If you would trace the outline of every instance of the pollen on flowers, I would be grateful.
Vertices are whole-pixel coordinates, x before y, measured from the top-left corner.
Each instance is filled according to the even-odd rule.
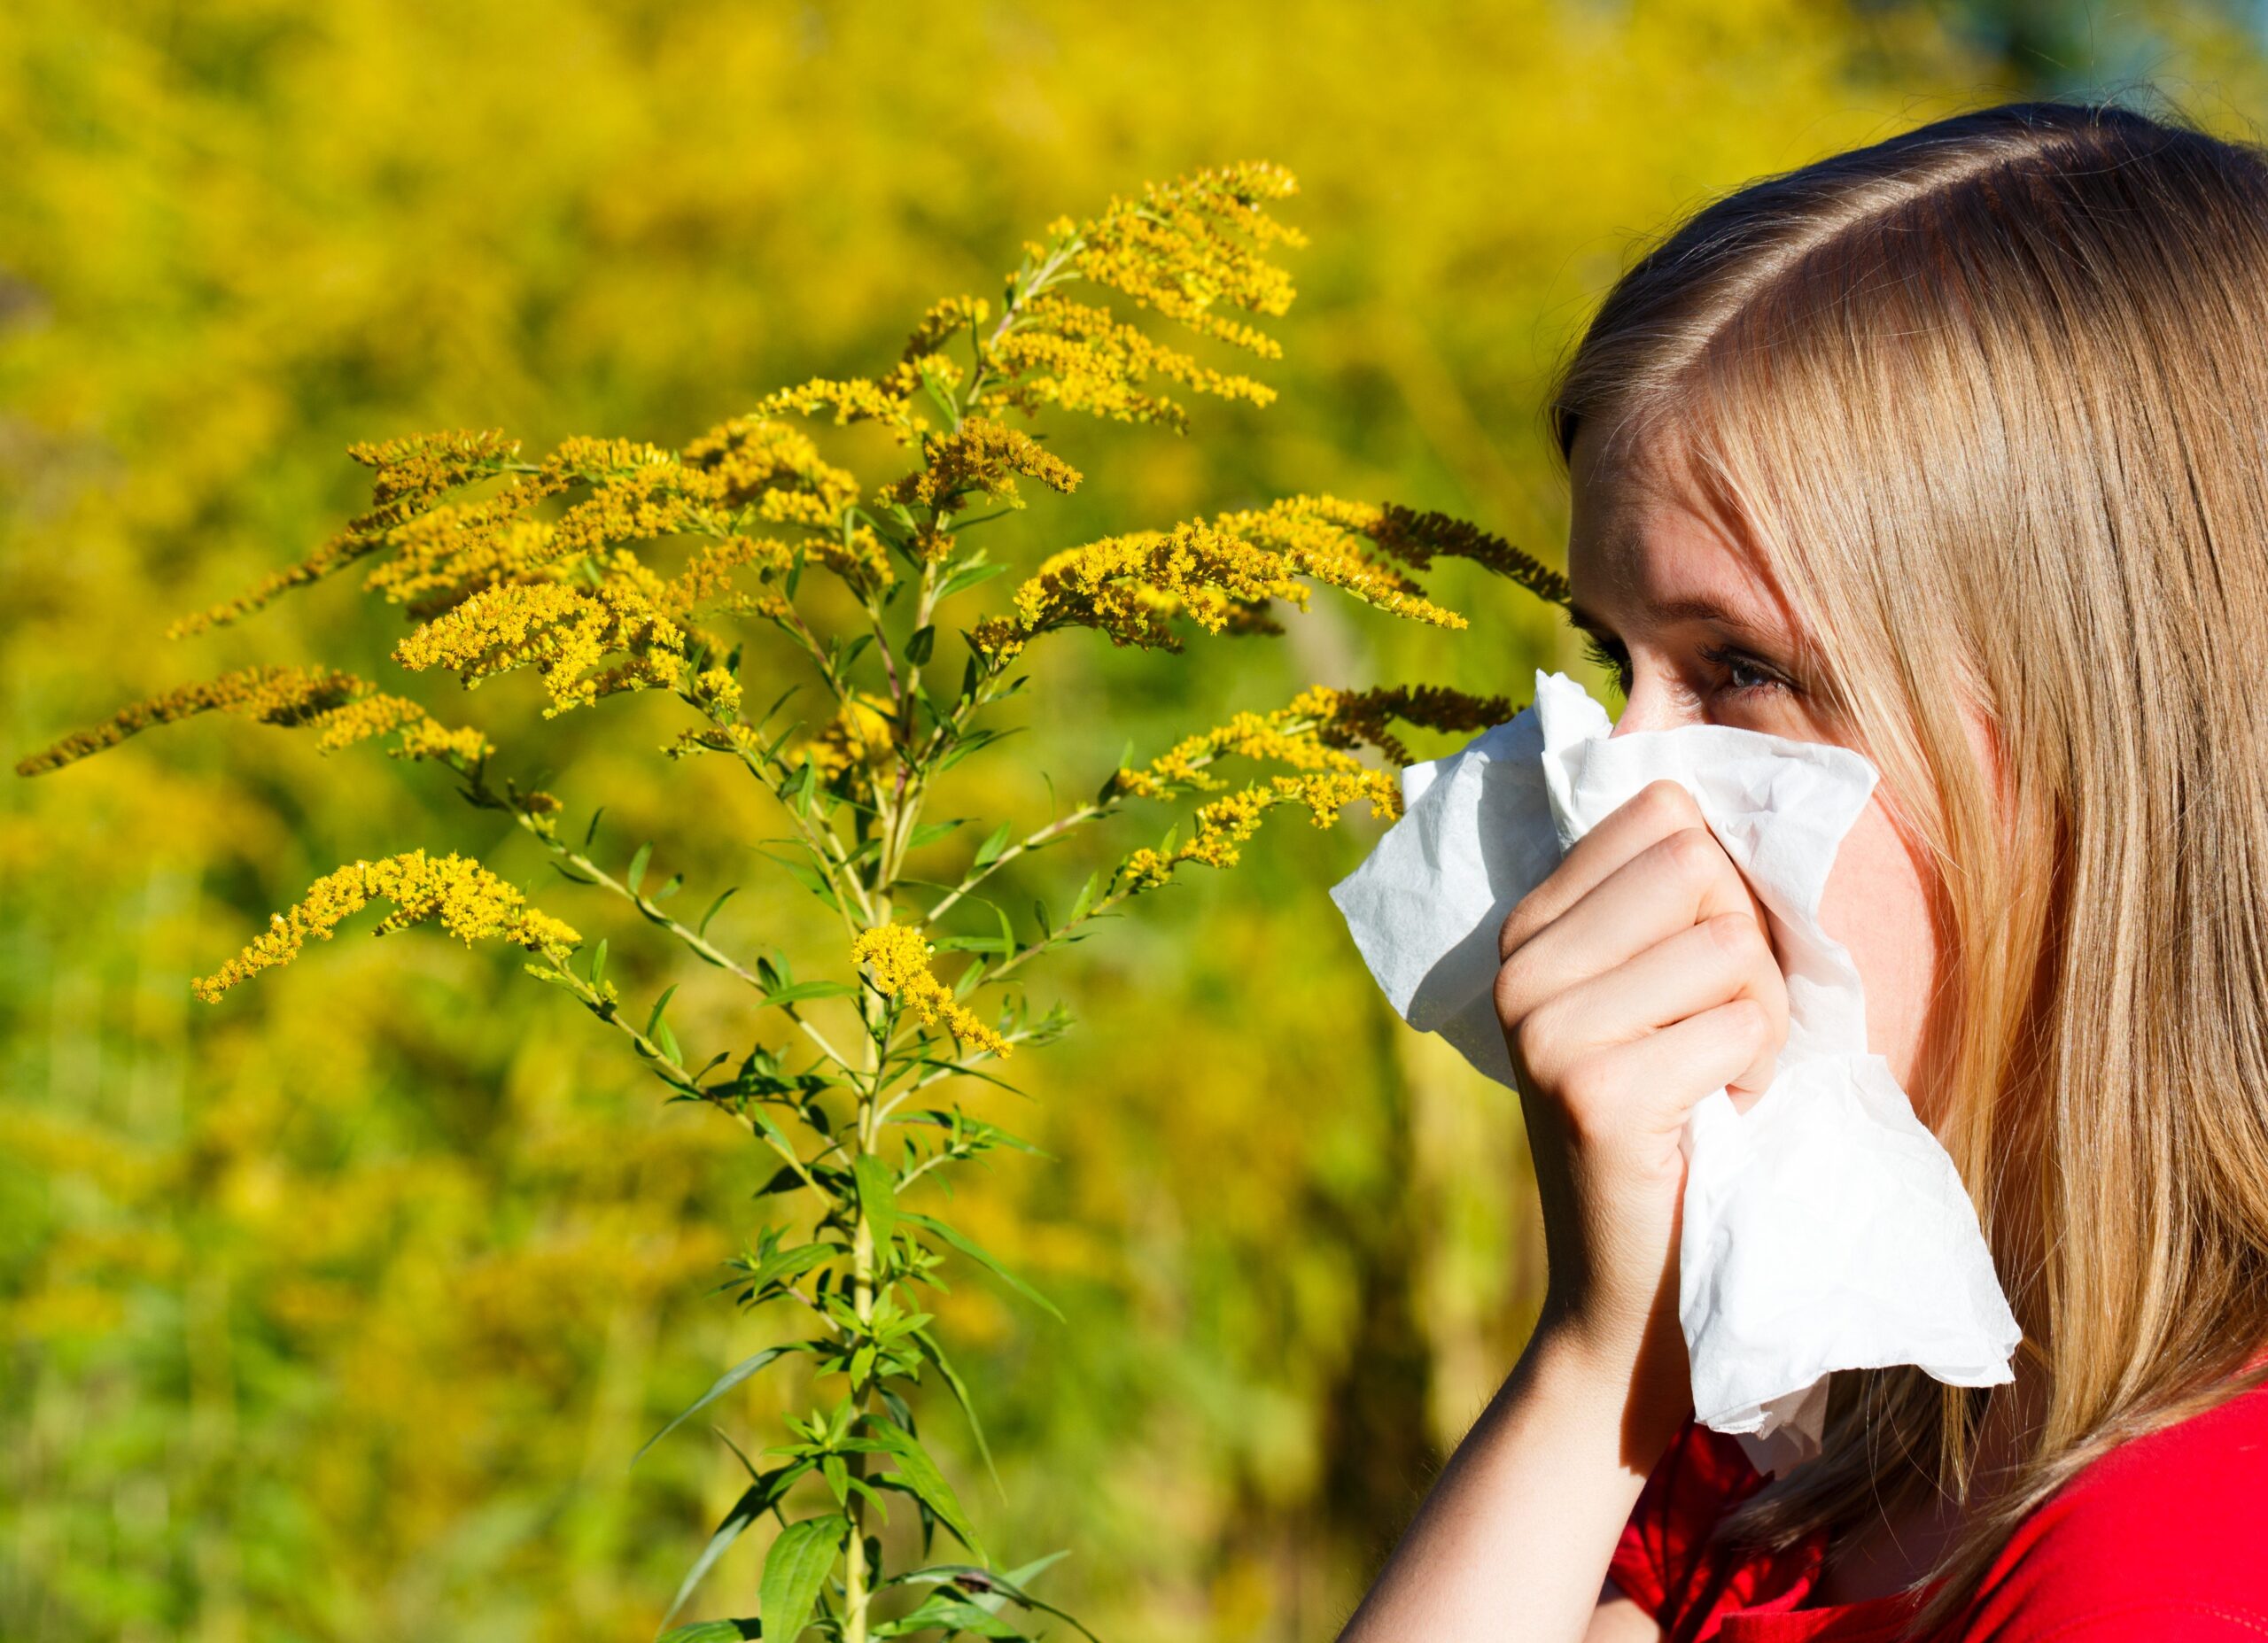
[[[853,960],[866,966],[871,981],[878,990],[913,1009],[926,1025],[943,1027],[958,1043],[974,1043],[1006,1058],[1014,1048],[1000,1034],[964,1006],[932,970],[928,957],[935,949],[916,927],[893,923],[866,929],[852,940]]]
[[[271,926],[213,975],[198,978],[191,985],[196,996],[208,1004],[261,970],[288,963],[298,956],[308,934],[329,940],[338,925],[376,899],[396,904],[374,933],[382,934],[434,919],[469,945],[477,939],[499,939],[563,957],[583,939],[572,927],[526,904],[521,893],[474,860],[454,853],[437,861],[420,849],[374,861],[357,860],[315,881],[297,906],[272,916]]]

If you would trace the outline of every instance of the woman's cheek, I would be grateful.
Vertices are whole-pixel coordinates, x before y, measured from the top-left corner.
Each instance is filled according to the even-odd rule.
[[[1843,841],[1823,888],[1819,918],[1825,931],[1848,949],[1864,986],[1869,1051],[1884,1056],[1925,1123],[1933,1122],[1932,1090],[1916,1086],[1932,1031],[1930,1012],[1939,951],[1920,853],[1900,836],[1877,798],[1872,798]]]

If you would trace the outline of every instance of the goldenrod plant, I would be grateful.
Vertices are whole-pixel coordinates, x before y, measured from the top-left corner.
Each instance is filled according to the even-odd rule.
[[[1192,864],[1231,866],[1271,810],[1292,804],[1324,827],[1356,800],[1391,819],[1409,750],[1393,726],[1471,732],[1510,717],[1514,703],[1435,686],[1311,687],[1107,772],[1090,797],[1023,835],[986,816],[927,817],[941,776],[969,758],[1012,758],[997,709],[1028,688],[1039,641],[1084,628],[1119,644],[1180,653],[1189,635],[1275,634],[1319,584],[1391,615],[1449,630],[1465,625],[1416,579],[1440,557],[1468,558],[1561,605],[1565,579],[1497,536],[1441,515],[1314,494],[1103,538],[1045,555],[989,610],[979,590],[1014,567],[990,559],[982,527],[1026,506],[1021,482],[1068,493],[1082,476],[1021,427],[1056,413],[1186,428],[1177,390],[1267,405],[1269,387],[1161,342],[1122,309],[1265,360],[1281,345],[1246,317],[1283,315],[1295,292],[1275,252],[1306,242],[1269,208],[1296,191],[1281,167],[1251,162],[1201,170],[1046,228],[992,301],[963,294],[934,304],[886,371],[784,388],[675,451],[622,438],[571,438],[532,461],[502,432],[434,433],[353,447],[374,477],[371,505],[306,559],[171,630],[176,638],[241,620],[282,593],[363,564],[363,589],[401,608],[412,625],[392,655],[407,672],[450,671],[468,688],[526,669],[542,683],[545,721],[630,692],[668,692],[685,716],[663,756],[726,759],[774,802],[794,854],[774,857],[841,926],[836,972],[798,977],[783,946],[741,953],[713,931],[732,887],[688,922],[667,908],[683,879],[649,887],[649,840],[617,872],[597,858],[599,812],[576,835],[562,795],[500,773],[504,750],[371,680],[325,668],[245,667],[136,704],[19,763],[19,775],[50,772],[156,725],[212,710],[314,732],[324,751],[386,737],[392,756],[445,769],[471,804],[509,818],[573,886],[626,902],[674,946],[746,986],[745,1034],[731,1047],[682,1044],[667,1015],[676,984],[634,1006],[607,973],[608,942],[594,943],[478,860],[413,849],[332,871],[193,989],[208,1003],[381,902],[380,934],[423,922],[524,949],[524,966],[618,1034],[673,1096],[727,1114],[766,1159],[768,1216],[732,1263],[728,1287],[743,1307],[786,1306],[803,1329],[729,1368],[646,1447],[791,1354],[806,1358],[815,1403],[774,1444],[733,1444],[750,1482],[686,1575],[660,1624],[671,1639],[1014,1636],[1063,1612],[1034,1592],[1036,1577],[1063,1554],[999,1559],[921,1437],[918,1395],[943,1385],[990,1467],[975,1398],[933,1329],[920,1293],[962,1260],[1048,1304],[938,1212],[948,1170],[999,1149],[1036,1151],[955,1097],[1068,1025],[1060,1005],[1035,1014],[1022,988],[1028,967]],[[1141,801],[1192,799],[1188,818],[1078,884],[1057,918],[1041,898],[1024,916],[985,893],[1002,869]],[[728,1546],[770,1521],[755,1615],[669,1628]],[[877,423],[901,469],[875,484],[831,460],[812,430]],[[800,676],[744,678],[758,632]],[[782,720],[792,698],[816,686],[823,716]],[[916,852],[954,862],[943,877],[908,870]]]

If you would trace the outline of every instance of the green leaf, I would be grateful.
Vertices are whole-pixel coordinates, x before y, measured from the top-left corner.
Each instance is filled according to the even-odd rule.
[[[738,886],[727,887],[718,896],[703,915],[695,927],[696,935],[705,937],[706,928],[716,914],[731,896],[737,893]]]
[[[1004,821],[980,846],[972,861],[972,867],[983,867],[998,858],[1008,842],[1011,832],[1011,825]]]
[[[886,1249],[896,1228],[899,1214],[894,1169],[873,1153],[860,1153],[854,1163],[854,1174],[858,1184],[859,1201],[871,1228],[876,1248]]]
[[[934,647],[935,624],[928,624],[915,631],[909,638],[905,646],[905,657],[917,667],[926,664],[929,661]]]
[[[1000,1263],[991,1253],[944,1221],[930,1216],[913,1212],[901,1212],[901,1219],[935,1233],[955,1249],[978,1262],[1061,1321],[1065,1316],[1045,1297]]]
[[[678,1628],[659,1639],[659,1643],[734,1643],[740,1639],[761,1639],[763,1632],[759,1622],[753,1618],[709,1620]]]
[[[692,1415],[711,1404],[791,1348],[784,1345],[765,1348],[726,1371],[701,1397],[673,1418],[642,1445],[630,1462],[633,1465],[658,1441]]]
[[[897,1476],[931,1509],[980,1560],[990,1562],[953,1490],[915,1438],[893,1424],[879,1421],[870,1422],[875,1439],[898,1465]],[[875,1481],[889,1481],[888,1475]]]
[[[956,818],[922,825],[916,828],[908,835],[906,845],[908,850],[917,849],[949,834],[965,824],[967,818]],[[901,883],[913,881],[902,875],[897,881]]]
[[[732,1507],[682,1582],[657,1631],[665,1629],[720,1556],[745,1530],[767,1510],[782,1492],[781,1484],[788,1470],[784,1468],[759,1476]]]
[[[1000,1479],[974,1405],[967,1387],[945,1355],[941,1346],[928,1329],[916,1329],[912,1334],[926,1359],[938,1369],[963,1410],[981,1455],[1001,1498],[1006,1500],[1004,1484]]]
[[[594,988],[598,988],[602,980],[610,945],[608,938],[602,938],[596,946],[592,958],[588,980]]]
[[[858,988],[855,984],[824,980],[799,983],[769,991],[763,996],[758,1007],[768,1007],[812,999],[835,997],[857,994]]]
[[[625,882],[634,895],[639,890],[653,849],[652,841],[649,841],[641,846],[633,856]]]
[[[838,1514],[796,1522],[784,1529],[768,1549],[759,1586],[758,1607],[767,1643],[792,1643],[804,1631],[850,1523],[847,1518]]]
[[[583,885],[595,884],[598,880],[581,869],[573,867],[556,859],[552,859],[549,864],[560,875],[573,882]]]
[[[660,1024],[664,1011],[680,984],[673,983],[660,996],[654,1007],[645,1028],[643,1035],[650,1040],[654,1037],[656,1027]]]
[[[1099,872],[1091,872],[1078,893],[1066,923],[1076,923],[1081,919],[1092,903],[1099,881]]]
[[[1011,567],[1005,563],[981,563],[973,562],[965,564],[944,577],[938,586],[936,597],[937,602],[1007,571]]]
[[[605,807],[601,805],[593,814],[583,843],[583,850],[586,854],[594,841],[600,821],[603,815]]]

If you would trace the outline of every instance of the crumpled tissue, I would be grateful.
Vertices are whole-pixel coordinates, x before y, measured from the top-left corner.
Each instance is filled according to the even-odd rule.
[[[1492,1000],[1500,930],[1517,902],[1550,873],[1577,839],[1651,781],[1666,776],[1682,783],[1763,906],[1789,988],[1790,1031],[1771,1083],[1743,1113],[1721,1086],[1692,1108],[1681,1142],[1687,1163],[1680,1252],[1679,1315],[1689,1352],[1697,1420],[1737,1438],[1759,1472],[1789,1470],[1819,1453],[1829,1376],[1835,1370],[1915,1363],[1940,1382],[1969,1387],[2006,1383],[2020,1335],[1957,1171],[1880,1056],[1868,1052],[1862,980],[1845,948],[1821,927],[1817,909],[1835,855],[1878,780],[1875,767],[1853,749],[1705,724],[1612,736],[1605,709],[1566,674],[1538,672],[1532,706],[1443,758],[1403,769],[1404,812],[1361,864],[1331,891],[1365,961],[1395,1009],[1412,1027],[1439,1033],[1485,1075],[1514,1087],[1510,1051]]]

